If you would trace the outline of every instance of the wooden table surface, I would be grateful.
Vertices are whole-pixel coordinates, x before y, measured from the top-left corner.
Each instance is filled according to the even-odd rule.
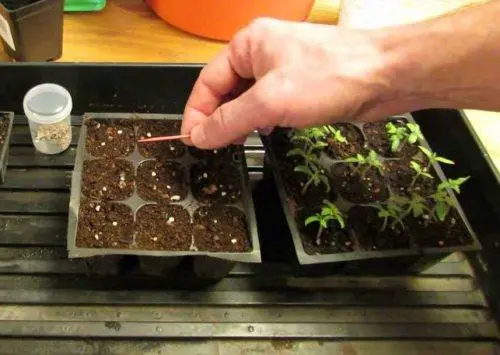
[[[135,62],[204,63],[208,61],[223,47],[224,43],[200,38],[186,33],[169,25],[157,17],[142,0],[108,0],[108,4],[103,11],[94,13],[70,13],[64,15],[64,33],[63,56],[59,61],[70,62]],[[484,113],[480,111],[466,111],[467,116],[480,137],[496,165],[500,171],[500,141],[497,137],[498,127],[500,120],[500,113]],[[338,18],[340,0],[317,0],[308,21],[335,24]],[[0,61],[8,61],[9,59],[0,48]],[[454,0],[458,3],[484,1],[482,0]],[[436,12],[442,11],[436,4]],[[448,0],[441,3],[449,5]],[[435,0],[437,4],[441,1]]]

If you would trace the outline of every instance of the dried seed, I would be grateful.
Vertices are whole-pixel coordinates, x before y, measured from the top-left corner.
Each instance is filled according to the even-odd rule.
[[[203,173],[202,176],[202,177],[206,179],[207,177],[208,179],[208,174],[207,173]]]
[[[157,186],[155,185],[153,185],[152,189],[155,190],[157,190]]]
[[[113,242],[112,244],[113,246],[117,246],[117,242]]]
[[[98,204],[95,208],[95,210],[99,212],[101,208],[100,204],[99,206]]]
[[[166,186],[167,189],[171,189],[171,186],[170,185],[166,185]]]
[[[156,172],[152,171],[151,174],[151,176],[155,177],[157,174]]]
[[[101,142],[101,146],[105,146],[107,144],[105,142]]]
[[[122,130],[118,130],[117,133],[119,135],[120,135],[124,132]]]
[[[107,187],[105,185],[103,188],[102,186],[102,191],[107,191]]]
[[[117,226],[119,224],[115,221],[113,221],[112,224],[113,226]]]
[[[170,199],[173,201],[178,201],[182,198],[178,195],[173,195]]]
[[[147,132],[146,136],[149,137],[151,137],[152,136],[150,132]]]
[[[231,243],[234,244],[238,243],[237,242],[237,240],[238,239],[235,238],[231,239]]]
[[[171,146],[169,147],[171,151],[174,151],[175,149],[175,147],[173,146]]]
[[[126,187],[126,183],[124,181],[120,181],[119,183],[119,187],[120,189],[124,189]]]
[[[217,224],[218,222],[217,218],[216,220],[215,218],[213,221],[214,224]]]
[[[99,235],[97,234],[95,234],[94,237],[96,240],[99,240]]]
[[[100,123],[97,123],[96,126],[96,128],[100,128],[101,124],[100,126]]]
[[[156,242],[158,239],[157,237],[153,237],[152,240]]]
[[[168,224],[172,224],[175,220],[175,218],[173,217],[169,217],[167,221]]]
[[[120,181],[125,181],[125,173],[121,173],[120,176]]]

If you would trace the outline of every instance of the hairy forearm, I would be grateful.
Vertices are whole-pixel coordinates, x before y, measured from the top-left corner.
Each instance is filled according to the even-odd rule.
[[[470,108],[500,111],[500,0],[473,7],[441,18],[412,25],[388,29],[377,32],[387,65],[385,74],[390,84],[387,105],[392,106],[389,110],[401,110],[406,111],[432,107],[437,108]]]

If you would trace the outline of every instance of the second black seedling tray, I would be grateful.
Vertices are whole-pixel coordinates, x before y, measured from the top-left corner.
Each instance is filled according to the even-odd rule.
[[[5,176],[7,169],[7,165],[9,153],[10,141],[12,133],[13,119],[14,116],[13,113],[5,112],[0,112],[0,183],[4,183]]]
[[[299,264],[311,264],[340,262],[382,258],[392,258],[396,261],[406,259],[411,263],[426,265],[425,260],[423,264],[420,256],[424,255],[433,260],[456,251],[480,250],[480,244],[453,192],[447,190],[457,204],[457,218],[461,219],[466,228],[468,235],[469,243],[462,245],[451,245],[431,247],[418,247],[414,241],[410,240],[408,247],[371,250],[364,249],[354,233],[350,229],[345,240],[334,242],[338,243],[345,243],[348,248],[332,253],[307,252],[304,243],[307,238],[312,239],[313,237],[303,233],[304,228],[298,224],[303,222],[305,218],[299,218],[300,207],[285,186],[287,185],[281,173],[280,164],[284,158],[283,156],[278,157],[276,152],[277,148],[273,140],[273,136],[263,138],[268,155],[267,169],[271,170],[274,178],[285,216],[292,238]],[[357,206],[370,208],[373,203],[354,203],[337,194],[334,202],[346,217],[350,209]],[[332,173],[332,168],[339,164],[343,164],[341,160],[332,159],[323,151],[320,156],[320,162],[329,177]],[[446,177],[439,165],[433,163],[432,167],[435,171],[437,180],[444,181]],[[366,146],[367,138],[363,129],[365,124],[352,123],[363,136],[364,146]],[[412,116],[408,114],[392,118],[414,123]],[[394,157],[384,158],[379,153],[379,158],[385,163],[402,159]],[[430,149],[426,141],[422,141],[418,144]],[[347,230],[350,222],[354,226],[357,221],[346,221]],[[388,186],[388,196],[394,193]],[[317,207],[321,207],[322,201],[317,200]],[[331,189],[337,189],[333,185]]]
[[[83,123],[80,135],[72,180],[67,243],[70,257],[87,257],[103,255],[141,255],[159,257],[205,256],[229,261],[250,262],[255,263],[261,261],[260,247],[257,232],[253,202],[250,190],[244,151],[239,147],[234,149],[232,165],[236,167],[239,174],[241,197],[232,201],[227,201],[217,205],[202,202],[194,196],[190,184],[191,167],[205,160],[202,152],[197,154],[183,145],[183,153],[179,156],[166,159],[156,156],[146,156],[140,152],[138,144],[150,144],[148,143],[135,143],[133,149],[127,154],[118,155],[115,160],[133,167],[128,173],[120,176],[120,183],[124,189],[130,182],[130,174],[134,176],[133,189],[133,195],[111,201],[105,201],[89,196],[84,196],[84,191],[89,191],[89,187],[84,185],[83,175],[85,162],[106,161],[98,156],[92,156],[87,149],[87,141],[88,129],[87,125]],[[209,211],[214,208],[233,208],[243,213],[246,219],[246,228],[249,248],[245,251],[230,252],[210,251],[199,250],[196,241],[197,230],[193,229],[188,246],[177,250],[159,250],[141,248],[137,243],[136,236],[137,216],[139,211],[145,206],[159,206],[157,202],[139,194],[137,185],[138,167],[145,162],[154,162],[161,161],[166,164],[172,163],[177,164],[184,168],[188,191],[187,197],[174,195],[162,204],[169,206],[178,206],[188,212],[192,223],[195,212],[203,208]],[[78,246],[79,228],[87,228],[92,231],[93,226],[82,226],[80,215],[83,204],[89,213],[114,213],[119,209],[129,209],[133,217],[133,227],[127,226],[128,230],[134,230],[133,234],[125,236],[127,240],[111,245],[87,247]],[[147,120],[154,120],[158,123],[182,119],[177,115],[162,115],[150,114],[144,115],[108,113],[104,114],[88,114],[86,120],[91,118],[93,123],[106,122],[133,122],[134,133],[128,133],[134,136],[135,142],[138,138],[138,126]],[[116,219],[106,228],[122,228],[124,221]],[[113,139],[125,137],[125,128],[118,133]],[[97,242],[105,237],[95,230]],[[166,231],[162,238],[170,238]],[[106,131],[105,127],[97,128]],[[105,191],[113,188],[108,186]],[[157,174],[152,171],[153,177]],[[102,142],[103,147],[107,141]],[[213,223],[219,222],[215,219]]]

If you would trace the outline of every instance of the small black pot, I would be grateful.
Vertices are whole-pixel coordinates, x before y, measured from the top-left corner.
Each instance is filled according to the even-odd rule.
[[[0,37],[3,37],[3,46],[6,53],[17,61],[48,61],[58,59],[62,54],[63,20],[63,16],[64,0],[0,0]]]

